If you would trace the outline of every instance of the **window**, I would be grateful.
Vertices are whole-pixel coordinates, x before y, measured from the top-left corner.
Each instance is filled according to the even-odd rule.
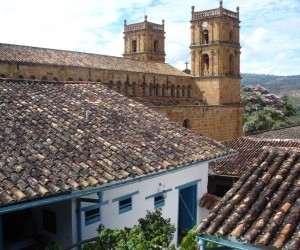
[[[153,96],[153,85],[154,84],[150,83],[149,88],[149,96]]]
[[[40,79],[43,81],[47,81],[47,77],[45,76],[44,76]]]
[[[120,214],[128,211],[132,210],[132,197],[122,200],[119,201],[119,212]]]
[[[229,32],[229,43],[233,43],[233,32],[231,29]]]
[[[165,204],[165,199],[163,195],[159,195],[159,196],[154,197],[154,206],[155,210],[157,208],[163,207]]]
[[[202,40],[203,44],[208,44],[209,40],[209,34],[208,30],[203,30],[202,33],[202,37],[203,39]]]
[[[137,42],[138,41],[134,40],[132,42],[132,52],[137,52]]]
[[[119,92],[120,94],[121,90],[121,82],[119,80],[117,83],[117,92]]]
[[[101,217],[100,216],[100,208],[95,208],[97,209],[88,210],[90,211],[85,211],[85,224],[86,226],[94,223],[100,221]]]
[[[174,97],[174,85],[171,85],[171,97]]]
[[[164,83],[162,86],[162,96],[164,97],[166,94],[166,86]]]
[[[154,52],[158,52],[158,40],[154,40],[153,50]]]
[[[229,59],[229,75],[234,75],[234,58],[233,54],[230,54]]]
[[[56,216],[55,212],[53,212],[47,209],[43,209],[43,213],[42,211],[43,217],[43,228],[48,231],[54,234],[56,234],[57,230],[56,221]]]
[[[185,95],[185,86],[183,86],[182,89],[182,97],[186,96]]]
[[[109,89],[113,89],[113,84],[114,86],[113,81],[109,81],[108,87]]]

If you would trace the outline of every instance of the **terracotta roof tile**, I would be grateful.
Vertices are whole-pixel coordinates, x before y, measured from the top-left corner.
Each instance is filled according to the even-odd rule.
[[[172,75],[191,78],[190,76],[168,64],[150,61],[145,61],[129,59],[118,57],[94,54],[70,51],[51,49],[8,44],[4,44],[0,43],[0,62],[11,62],[29,64],[64,66],[91,68],[105,70],[123,71],[132,72],[140,72],[157,74]]]
[[[263,139],[271,139],[292,140],[300,140],[300,125],[296,126],[282,128],[271,130],[266,131],[248,135],[246,136],[250,138]]]
[[[0,205],[3,206],[18,202],[85,188],[134,177],[154,173],[159,170],[163,170],[187,165],[193,162],[201,162],[218,156],[227,155],[233,152],[217,142],[192,132],[180,126],[139,103],[106,88],[100,84],[60,83],[49,83],[18,81],[16,82],[0,81]]]
[[[240,241],[246,241],[255,245],[265,247],[295,249],[294,246],[299,246],[300,210],[300,202],[299,198],[300,194],[299,178],[300,174],[300,148],[284,147],[264,147],[260,149],[261,153],[240,179],[235,183],[233,187],[213,210],[211,214],[200,224],[197,231],[198,233],[219,234],[226,236],[232,236],[236,238]]]
[[[262,153],[262,148],[266,146],[277,147],[296,147],[300,148],[300,140],[292,140],[270,139],[259,139],[246,137],[242,137],[237,139],[221,142],[226,146],[235,150],[239,152],[239,154],[225,159],[215,161],[209,164],[209,173],[212,175],[219,175],[239,177],[241,176],[246,172],[248,168],[252,166],[258,157],[264,157]],[[269,173],[265,173],[267,175],[262,178],[268,178]],[[268,165],[267,161],[265,164]]]

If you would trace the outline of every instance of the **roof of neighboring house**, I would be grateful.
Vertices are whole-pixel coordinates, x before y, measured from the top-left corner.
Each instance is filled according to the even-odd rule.
[[[277,129],[271,130],[263,132],[252,134],[247,135],[247,137],[251,138],[270,139],[289,139],[300,140],[300,125],[296,126],[288,127]]]
[[[179,97],[181,98],[171,97],[133,97],[133,99],[138,101],[143,104],[147,106],[155,107],[156,106],[192,106],[199,105],[204,106],[203,102],[190,97],[185,98]]]
[[[228,193],[224,197],[218,205],[214,207],[210,214],[205,220],[201,222],[196,233],[234,237],[240,241],[244,241],[259,246],[278,248],[296,249],[300,249],[300,148],[294,148],[266,147],[260,150],[260,153],[251,165],[249,161],[248,167],[243,176],[237,181]]]
[[[0,62],[11,62],[27,64],[47,65],[80,67],[107,70],[150,73],[186,77],[190,78],[190,76],[166,63],[128,59],[120,57],[78,52],[62,50],[42,48],[18,45],[0,43]]]
[[[160,171],[186,166],[193,163],[206,161],[218,157],[227,155],[233,152],[221,144],[184,128],[139,103],[108,89],[101,84],[92,83],[88,84],[78,83],[44,83],[37,81],[27,82],[23,80],[17,81],[1,80],[0,85],[0,206],[80,189],[150,174]]]
[[[239,177],[243,175],[248,168],[251,162],[255,161],[260,154],[262,149],[264,146],[279,147],[295,147],[300,148],[300,140],[266,139],[259,139],[246,137],[243,137],[236,139],[222,142],[225,146],[233,149],[239,152],[239,154],[234,156],[212,162],[209,165],[209,174],[212,175]]]

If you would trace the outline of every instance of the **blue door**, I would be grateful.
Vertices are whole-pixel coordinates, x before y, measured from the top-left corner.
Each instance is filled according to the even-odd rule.
[[[179,208],[178,229],[178,244],[180,244],[182,239],[187,233],[187,232],[195,226],[197,221],[196,219],[197,203],[197,184],[184,188],[179,190]]]

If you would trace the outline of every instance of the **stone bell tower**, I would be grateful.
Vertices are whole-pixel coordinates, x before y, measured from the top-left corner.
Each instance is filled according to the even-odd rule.
[[[191,52],[191,75],[194,79],[196,84],[203,94],[203,98],[206,103],[210,105],[240,104],[240,53],[239,22],[239,9],[237,6],[237,12],[233,12],[223,8],[223,1],[219,1],[219,8],[203,11],[195,12],[194,7],[192,5],[191,34],[191,42],[190,46]]]
[[[153,23],[147,21],[147,17],[146,15],[143,22],[131,24],[127,25],[127,20],[124,21],[124,52],[123,57],[132,59],[154,61],[161,62],[165,63],[165,42],[164,19],[161,25]]]

